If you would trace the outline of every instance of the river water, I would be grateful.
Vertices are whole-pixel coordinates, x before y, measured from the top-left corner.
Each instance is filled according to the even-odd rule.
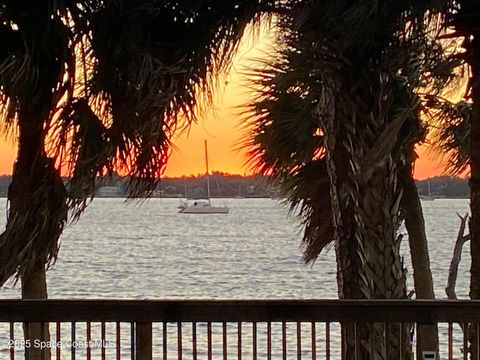
[[[216,204],[225,204],[232,209],[229,215],[190,215],[177,213],[178,199],[153,199],[141,202],[102,198],[94,200],[78,222],[67,227],[61,239],[61,249],[57,263],[47,274],[49,298],[87,299],[92,298],[169,299],[314,299],[337,298],[335,254],[333,249],[321,255],[313,266],[304,264],[301,255],[301,228],[297,219],[288,215],[287,209],[274,199],[213,199]],[[444,297],[449,265],[459,224],[456,213],[465,214],[468,210],[468,200],[437,199],[422,203],[428,234],[432,269],[437,297]],[[458,275],[457,292],[459,298],[468,298],[469,256],[467,243],[464,249]],[[20,298],[20,287],[10,282],[0,290],[0,298]],[[405,264],[409,272],[408,285],[413,286],[407,240],[402,247]],[[6,204],[6,199],[0,199],[3,214]],[[5,215],[0,220],[0,229],[5,227]]]
[[[333,298],[337,297],[335,255],[333,249],[320,256],[313,266],[304,264],[301,255],[301,229],[297,220],[289,216],[285,207],[272,199],[215,199],[216,204],[227,204],[232,209],[229,215],[190,215],[177,213],[178,199],[153,199],[143,202],[99,198],[91,204],[78,222],[67,227],[61,239],[61,249],[57,263],[48,273],[49,297],[54,298],[108,298],[163,299],[167,298],[196,299],[307,298]],[[457,213],[468,213],[468,200],[437,199],[433,201],[422,202],[429,241],[431,263],[437,297],[444,297],[449,265],[459,224]],[[467,243],[464,250],[458,276],[457,292],[460,298],[468,295],[469,256]],[[20,288],[10,283],[0,290],[0,298],[19,298]],[[405,240],[402,251],[409,274],[409,286],[412,287],[410,259]],[[0,229],[5,226],[5,216],[0,217]],[[3,210],[6,200],[0,199]]]

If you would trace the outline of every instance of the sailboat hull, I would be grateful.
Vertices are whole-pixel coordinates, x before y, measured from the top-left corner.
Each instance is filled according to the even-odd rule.
[[[205,206],[187,206],[189,207],[181,208],[178,213],[189,214],[228,214],[229,212],[229,208],[227,207]]]

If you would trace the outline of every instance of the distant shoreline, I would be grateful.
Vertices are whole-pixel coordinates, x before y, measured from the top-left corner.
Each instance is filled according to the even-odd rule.
[[[256,176],[247,176],[235,175],[213,172],[209,177],[211,192],[207,195],[206,177],[202,176],[179,178],[163,178],[152,193],[152,198],[190,198],[194,199],[207,198],[209,194],[211,198],[279,198],[281,192],[270,182],[268,177],[260,175]],[[470,192],[468,180],[463,178],[443,176],[416,181],[419,196],[432,196],[437,199],[443,198],[456,199],[469,198]],[[129,178],[124,177],[112,176],[96,183],[96,197],[109,198],[125,198],[129,185]],[[0,197],[6,197],[11,180],[9,176],[0,176]],[[65,179],[65,184],[68,188],[68,179]]]

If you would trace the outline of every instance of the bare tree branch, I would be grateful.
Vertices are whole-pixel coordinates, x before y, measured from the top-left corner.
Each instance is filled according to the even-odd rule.
[[[463,217],[457,213],[457,214],[461,221],[460,227],[458,232],[453,254],[452,259],[450,264],[448,280],[447,281],[447,285],[445,289],[448,299],[455,300],[457,299],[455,289],[458,271],[459,264],[461,260],[463,246],[466,242],[470,240],[470,234],[464,235],[467,222],[469,219],[469,215],[467,214]]]

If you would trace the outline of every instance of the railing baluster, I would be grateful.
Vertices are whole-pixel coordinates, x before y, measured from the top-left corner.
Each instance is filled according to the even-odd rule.
[[[40,341],[45,341],[45,327],[47,325],[43,322],[42,322],[38,325],[40,325]],[[40,355],[42,360],[45,360],[46,358],[46,353],[48,349],[44,348],[43,348],[41,349],[40,350]],[[32,347],[35,348],[35,346]]]
[[[480,323],[477,323],[476,326],[476,348],[477,360],[480,360]]]
[[[401,321],[399,324],[400,327],[399,332],[399,360],[403,360],[404,359],[403,342],[403,335],[404,337],[403,330],[403,324]]]
[[[252,346],[253,356],[253,360],[257,360],[257,324],[256,322],[252,322]]]
[[[449,322],[448,325],[448,360],[453,360],[453,326],[451,322]]]
[[[272,336],[271,331],[271,322],[268,322],[267,325],[267,360],[271,360],[272,358],[271,340]]]
[[[192,325],[192,337],[193,355],[193,360],[197,360],[197,331],[196,322],[193,322]]]
[[[207,322],[207,356],[208,360],[212,360],[212,326],[211,322]]]
[[[101,360],[105,360],[106,354],[105,341],[106,343],[106,326],[105,322],[101,322]]]
[[[242,323],[240,322],[238,322],[237,327],[237,342],[238,356],[238,360],[242,360]]]
[[[135,334],[136,340],[136,360],[152,360],[152,323],[136,323],[136,330]]]
[[[177,324],[177,350],[178,360],[182,360],[182,346],[182,324],[183,323],[179,322]]]
[[[369,350],[371,354],[375,351],[374,350],[373,345],[374,347],[373,341],[373,337],[371,336],[367,337],[369,338]],[[371,333],[374,329],[375,323],[370,323],[368,324],[369,328],[369,330]]]
[[[469,326],[468,328],[468,323],[463,323],[463,360],[468,360],[468,332]]]
[[[330,360],[330,322],[326,322],[325,324],[326,330],[325,328],[325,333],[326,351],[326,360]]]
[[[130,344],[131,360],[135,360],[135,346],[136,348],[135,341],[135,324],[136,323],[132,322],[130,324]]]
[[[169,360],[167,359],[168,355],[168,324],[165,322],[164,321],[162,327],[163,333],[162,331],[163,347],[163,359],[165,360]]]
[[[297,360],[301,360],[302,355],[301,354],[302,349],[301,334],[301,322],[297,322],[296,326],[297,328]]]
[[[285,360],[287,359],[287,350],[286,333],[286,321],[282,322],[282,359]]]
[[[388,334],[389,328],[388,323],[384,322],[383,324],[384,330],[384,343],[385,341],[384,348],[384,358],[387,359],[388,357],[389,336],[389,332]]]
[[[87,322],[86,327],[86,338],[87,344],[90,344],[91,340],[91,323],[89,322]],[[89,345],[87,345],[86,354],[86,356],[87,360],[91,360],[91,349]]]
[[[14,360],[15,358],[15,348],[14,343],[15,345],[14,327],[14,322],[10,322],[9,326],[9,330],[10,336],[9,334],[11,344],[14,344],[9,346],[10,360]]]
[[[56,322],[56,347],[55,345],[56,353],[56,359],[59,360],[61,359],[61,322]]]
[[[71,350],[71,360],[75,360],[76,356],[75,349],[76,351],[75,346],[73,346],[76,340],[76,324],[77,323],[73,322],[71,324],[71,339],[72,343]]]
[[[24,334],[25,340],[30,339],[30,324],[29,322],[25,322],[24,325]],[[29,359],[30,357],[30,348],[28,347],[24,347],[25,357],[25,359]]]
[[[353,323],[354,339],[354,356],[355,360],[358,360],[359,358],[358,350],[359,352],[358,345],[358,333],[357,322],[355,322]]]
[[[116,360],[121,360],[121,324],[120,322],[116,322]]]
[[[316,324],[317,323],[313,322],[311,324],[311,344],[312,356],[312,360],[316,360]]]
[[[227,323],[225,322],[223,322],[222,329],[222,333],[223,351],[223,359],[226,360],[227,360]]]

